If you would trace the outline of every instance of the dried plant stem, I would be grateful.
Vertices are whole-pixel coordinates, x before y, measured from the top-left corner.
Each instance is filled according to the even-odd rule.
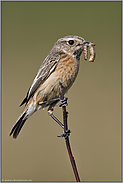
[[[66,136],[65,139],[66,145],[68,152],[71,163],[75,177],[77,182],[81,182],[79,176],[76,165],[74,158],[72,154],[72,153],[69,140],[69,136]],[[68,129],[67,122],[67,118],[68,114],[66,110],[66,106],[62,106],[63,111],[63,115],[64,129],[64,134]],[[64,100],[64,96],[63,91],[62,83],[59,82],[60,90],[61,94],[60,99],[63,100]]]

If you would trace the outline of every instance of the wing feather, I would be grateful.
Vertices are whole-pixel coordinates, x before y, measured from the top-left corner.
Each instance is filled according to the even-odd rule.
[[[33,96],[35,92],[39,87],[40,85],[44,83],[44,82],[55,69],[60,58],[60,55],[58,54],[54,54],[53,56],[53,53],[51,57],[50,54],[45,58],[45,59],[42,64],[38,71],[38,72],[31,86],[28,91],[26,96],[20,105],[21,106],[25,103],[27,103],[32,96]]]

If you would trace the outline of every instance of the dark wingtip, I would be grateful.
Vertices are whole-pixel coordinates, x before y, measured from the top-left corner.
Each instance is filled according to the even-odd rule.
[[[10,137],[12,134],[12,130],[9,135]]]
[[[21,104],[18,106],[21,106],[25,103],[27,102],[27,97],[25,97]]]
[[[12,135],[14,130],[16,126],[17,125],[14,125],[10,132],[9,136],[11,136]]]

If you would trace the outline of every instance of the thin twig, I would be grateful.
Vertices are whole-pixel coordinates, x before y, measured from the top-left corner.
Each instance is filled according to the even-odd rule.
[[[68,152],[71,163],[75,177],[77,182],[81,182],[79,176],[76,165],[74,158],[72,154],[72,153],[69,140],[69,136],[66,136],[65,139],[66,145]],[[68,114],[66,110],[66,106],[62,106],[63,112],[63,116],[64,128],[64,132],[65,134],[68,129],[67,122],[67,118]],[[60,90],[61,94],[60,99],[63,100],[64,100],[63,87],[61,82],[59,82]]]

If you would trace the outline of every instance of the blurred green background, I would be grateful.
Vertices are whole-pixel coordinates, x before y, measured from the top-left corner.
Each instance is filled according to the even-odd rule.
[[[72,132],[70,138],[71,146],[77,165],[80,176],[82,181],[121,181],[121,51],[121,12],[122,2],[40,2],[28,2],[1,2],[2,14],[2,180],[5,181],[9,180],[14,181],[20,180],[31,181],[75,181],[73,173],[68,156],[65,144],[64,139],[56,137],[62,133],[62,129],[47,115],[47,110],[37,112],[29,119],[16,140],[8,136],[11,129],[24,107],[19,107],[27,92],[42,62],[47,55],[54,44],[59,38],[68,35],[77,35],[82,37],[87,41],[96,43],[96,59],[94,63],[84,61],[83,54],[81,57],[79,74],[74,84],[67,94],[69,104],[67,110],[69,113],[68,123]],[[62,122],[62,109],[57,107],[54,113]]]

